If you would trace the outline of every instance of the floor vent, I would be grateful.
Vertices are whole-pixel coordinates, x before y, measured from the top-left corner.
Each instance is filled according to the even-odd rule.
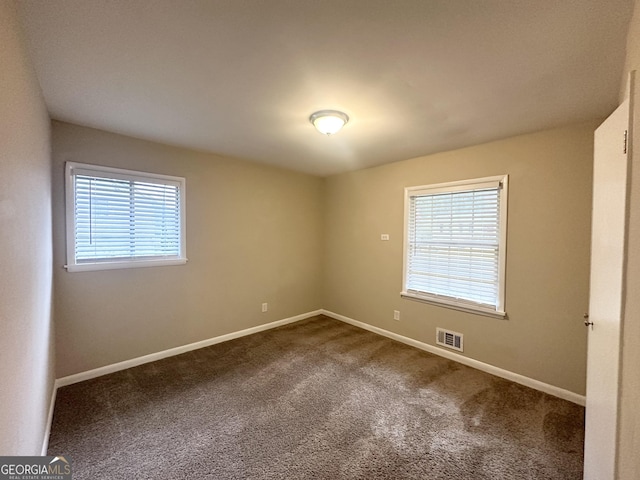
[[[436,343],[445,347],[460,351],[463,351],[463,335],[459,333],[439,328],[436,328]]]

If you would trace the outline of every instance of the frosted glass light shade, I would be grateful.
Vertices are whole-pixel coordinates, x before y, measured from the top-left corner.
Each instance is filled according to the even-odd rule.
[[[333,110],[322,110],[324,111],[319,111],[312,114],[309,119],[310,121],[320,133],[327,135],[331,135],[336,133],[348,122],[349,118],[345,113]]]

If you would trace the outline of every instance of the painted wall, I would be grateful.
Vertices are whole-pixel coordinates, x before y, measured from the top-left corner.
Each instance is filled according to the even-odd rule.
[[[52,325],[51,306],[52,284],[51,249],[50,124],[38,83],[27,56],[13,1],[0,0],[0,123],[0,455],[40,455],[53,385]]]
[[[53,122],[54,269],[57,357],[57,376],[61,377],[297,315],[321,308],[322,179],[251,163],[173,147],[64,123]],[[82,162],[186,177],[187,239],[187,265],[70,273],[65,270],[64,161]],[[269,303],[269,312],[261,313],[261,302]]]
[[[626,49],[625,63],[621,77],[619,99],[621,103],[624,99],[628,90],[627,86],[629,73],[633,70],[638,70],[640,67],[640,7],[637,0],[634,1],[633,13],[628,27]]]
[[[582,316],[588,306],[591,201],[594,122],[532,134],[331,177],[326,183],[324,304],[327,310],[433,345],[436,326],[464,333],[465,356],[580,394],[585,393],[586,337]],[[509,173],[509,201],[506,300],[507,320],[489,318],[401,298],[403,258],[403,205],[404,187],[491,176]],[[393,321],[393,310],[401,311],[401,321]],[[390,234],[390,241],[379,241],[382,233]]]
[[[640,70],[640,4],[636,2],[633,16],[630,23],[627,42],[627,54],[622,83],[626,86],[629,71],[636,70],[636,81],[635,102],[632,112],[633,118],[631,148],[630,210],[628,220],[628,234],[626,276],[626,297],[624,301],[624,312],[622,341],[621,387],[619,421],[620,429],[617,467],[619,480],[636,480],[640,470],[640,411],[638,407],[640,403],[640,297],[640,224],[640,94],[638,90]]]

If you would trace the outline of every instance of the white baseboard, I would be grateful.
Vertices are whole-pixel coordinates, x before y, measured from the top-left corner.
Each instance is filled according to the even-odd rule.
[[[55,381],[52,393],[42,450],[42,456],[47,454],[49,438],[57,392],[58,388],[162,359],[267,330],[322,314],[355,326],[463,364],[572,402],[584,406],[586,401],[584,396],[513,372],[496,367],[462,355],[444,350],[433,346],[347,317],[327,310],[321,309],[250,328],[201,341],[151,354],[60,378]]]
[[[583,406],[587,403],[585,396],[515,373],[459,354],[454,352],[450,352],[414,339],[397,334],[353,319],[327,310],[322,310],[322,314],[335,319],[395,340],[417,348],[446,358],[482,371],[546,393],[577,404]]]
[[[55,380],[51,398],[47,422],[44,435],[42,450],[43,457],[47,454],[56,396],[58,388],[91,379],[111,373],[180,354],[212,345],[285,325],[321,314],[323,310],[316,310],[280,320],[220,336],[170,349],[87,371],[63,377]]]
[[[54,409],[58,386],[58,382],[59,381],[55,380],[53,385],[48,413],[45,429],[42,447],[41,455],[46,457],[48,448],[49,440],[53,417]]]
[[[318,315],[322,314],[322,309],[302,314],[254,327],[189,344],[150,354],[132,359],[63,377],[56,381],[56,386],[61,387],[87,380],[155,361],[209,346],[274,328]]]

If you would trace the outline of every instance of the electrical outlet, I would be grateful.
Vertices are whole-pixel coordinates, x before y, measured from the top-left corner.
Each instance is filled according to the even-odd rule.
[[[268,303],[262,303],[262,311],[263,313],[268,311]]]
[[[393,319],[397,321],[401,320],[400,319],[400,312],[398,310],[394,310],[393,315]]]
[[[384,241],[388,241],[390,239],[389,234],[381,234],[381,240]]]

